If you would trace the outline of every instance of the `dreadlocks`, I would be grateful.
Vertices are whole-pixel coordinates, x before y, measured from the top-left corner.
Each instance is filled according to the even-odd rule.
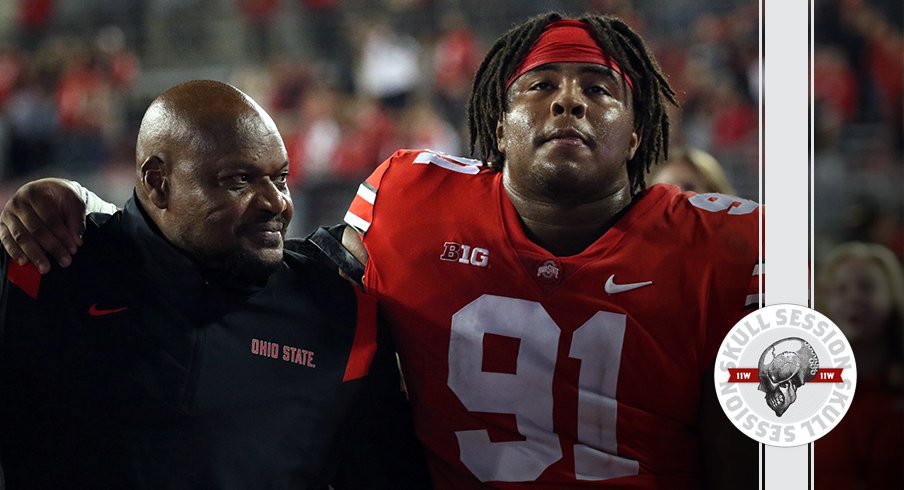
[[[634,126],[640,133],[643,142],[627,165],[632,194],[642,191],[646,186],[644,177],[653,164],[668,157],[669,120],[665,105],[667,101],[678,106],[675,95],[659,66],[641,38],[621,20],[615,16],[587,15],[579,19],[587,23],[595,42],[617,62],[634,85],[633,96]],[[501,170],[506,156],[498,150],[496,135],[497,122],[505,109],[506,92],[505,83],[528,53],[547,25],[563,18],[560,13],[549,13],[534,17],[514,27],[501,36],[491,48],[476,72],[468,107],[468,121],[470,136],[470,152],[489,164],[494,170]]]

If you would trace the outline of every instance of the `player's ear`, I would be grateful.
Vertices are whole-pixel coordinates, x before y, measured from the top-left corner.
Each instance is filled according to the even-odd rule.
[[[496,140],[497,150],[504,155],[505,151],[505,144],[503,139],[504,133],[503,128],[503,124],[505,117],[505,113],[503,113],[497,121],[496,130]]]
[[[167,164],[157,155],[152,155],[145,160],[139,168],[140,176],[140,184],[144,193],[149,199],[154,206],[160,209],[166,209],[168,202],[168,193]]]
[[[643,128],[636,128],[634,132],[632,132],[631,137],[629,149],[629,154],[627,160],[629,161],[634,158],[635,153],[639,147],[642,140],[642,134]]]

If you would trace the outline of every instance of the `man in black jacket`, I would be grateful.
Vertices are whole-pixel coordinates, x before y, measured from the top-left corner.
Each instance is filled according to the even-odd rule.
[[[151,104],[142,122],[136,149],[137,176],[134,196],[119,213],[90,215],[80,251],[69,267],[42,274],[3,255],[0,306],[0,451],[8,488],[297,488],[406,488],[427,486],[421,451],[412,433],[392,351],[377,330],[375,304],[325,266],[317,250],[284,246],[284,232],[293,212],[287,184],[288,162],[283,140],[271,118],[248,96],[223,82],[191,81],[168,90]]]

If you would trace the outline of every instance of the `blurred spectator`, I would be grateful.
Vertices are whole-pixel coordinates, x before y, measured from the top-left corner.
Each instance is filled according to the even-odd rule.
[[[419,98],[408,107],[399,119],[398,135],[399,147],[418,149],[429,149],[455,155],[461,154],[461,142],[456,128],[437,111],[431,102],[425,99]]]
[[[7,122],[8,132],[6,152],[6,163],[3,172],[3,179],[15,179],[38,171],[54,162],[52,150],[57,131],[57,107],[53,95],[56,76],[54,72],[58,59],[47,50],[38,50],[23,67],[3,107],[3,114]]]
[[[101,57],[100,62],[106,74],[107,79],[113,88],[119,91],[130,89],[140,76],[140,62],[137,56],[126,47],[125,34],[119,26],[109,25],[101,28],[98,32],[95,41]]]
[[[818,308],[840,327],[850,342],[855,355],[858,377],[856,394],[845,417],[830,433],[815,443],[816,485],[820,490],[847,490],[904,488],[904,391],[904,278],[900,263],[891,251],[879,245],[859,242],[850,242],[837,246],[819,265],[816,300]]]
[[[887,197],[883,198],[882,193],[865,194],[855,193],[849,204],[845,207],[837,218],[841,226],[837,234],[840,240],[862,240],[883,245],[898,254],[899,259],[904,251],[904,225],[901,220],[904,206],[900,203],[896,206],[888,202]],[[881,185],[874,185],[877,190],[881,189]]]
[[[8,46],[0,46],[0,109],[3,108],[14,89],[24,69],[26,60],[16,47]]]
[[[759,51],[756,23],[750,21],[757,17],[757,11],[749,3],[735,2],[732,8],[712,9],[706,2],[694,1],[682,6],[682,12],[672,12],[670,19],[658,19],[675,29],[661,38],[656,38],[657,49],[666,54],[660,56],[661,63],[672,76],[671,83],[676,89],[681,105],[680,111],[676,111],[671,140],[673,146],[681,145],[700,149],[714,155],[721,163],[725,172],[734,182],[737,193],[755,198],[758,186],[757,148]],[[669,23],[677,15],[686,21],[690,38],[683,42],[675,42],[682,27]]]
[[[360,23],[363,33],[358,62],[357,87],[362,95],[377,98],[388,110],[399,111],[405,107],[409,98],[421,82],[420,45],[414,38],[395,30],[387,19],[382,18]]]
[[[648,180],[651,184],[664,183],[676,185],[684,191],[689,191],[697,193],[711,193],[734,194],[734,190],[717,160],[707,152],[693,148],[678,148],[670,151],[670,156],[668,160],[655,166],[651,172]]]
[[[134,156],[134,147],[133,143],[142,114],[140,110],[144,101],[134,101],[131,97],[134,88],[141,76],[141,64],[137,55],[126,46],[126,34],[118,25],[108,25],[99,29],[95,39],[100,67],[109,86],[109,100],[106,105],[111,114],[103,126],[107,160],[101,165],[125,163],[126,169],[131,169]]]
[[[337,176],[357,182],[364,180],[379,162],[392,152],[394,148],[400,147],[396,142],[396,123],[390,112],[377,100],[365,97],[359,97],[348,102],[344,107],[344,114],[340,121],[342,128],[342,139],[335,157],[335,171]]]
[[[290,159],[290,174],[291,184],[294,188],[303,182],[324,180],[333,178],[336,173],[336,156],[342,137],[342,132],[337,117],[337,109],[340,98],[333,89],[326,87],[318,87],[306,93],[299,110],[297,129],[294,134],[287,134],[286,141]]]
[[[900,16],[902,12],[901,3],[884,0],[819,0],[815,10],[817,23],[816,36],[819,44],[833,46],[840,51],[858,78],[857,117],[859,121],[873,121],[881,119],[896,126],[895,136],[899,145],[901,140],[902,98],[904,87],[904,59],[901,55],[904,49],[904,39],[901,29],[902,18],[889,17],[888,13],[896,11]]]
[[[148,28],[149,36],[152,31],[157,33],[156,42],[148,43],[149,54],[159,56],[163,52],[170,52],[174,54],[161,58],[172,64],[177,65],[196,60],[203,62],[205,58],[205,52],[211,49],[208,43],[210,31],[215,24],[207,15],[214,13],[214,0],[160,0],[144,1],[148,7],[147,18],[153,29]]]
[[[595,12],[604,13],[617,16],[621,18],[637,32],[643,36],[646,36],[645,32],[647,25],[645,12],[638,11],[633,4],[638,3],[632,0],[587,0],[588,9]]]
[[[887,0],[817,0],[814,7],[816,44],[814,66],[816,209],[817,244],[853,240],[861,240],[884,245],[900,258],[904,258],[904,202],[901,197],[904,186],[904,130],[901,123],[904,116],[904,81],[904,37],[902,31],[904,3]]]
[[[814,103],[822,105],[824,110],[830,111],[842,122],[850,122],[854,120],[858,109],[858,97],[859,91],[858,80],[843,52],[834,46],[819,46],[814,51]]]
[[[7,165],[3,177],[7,179],[13,179],[36,172],[53,162],[51,150],[56,129],[56,106],[50,92],[41,82],[25,75],[7,102],[5,110],[9,128],[9,139],[7,151]]]
[[[354,54],[350,45],[349,36],[345,15],[342,5],[342,0],[299,0],[304,18],[303,29],[308,35],[311,48],[318,63],[323,65],[323,73],[324,81],[347,93],[352,93],[354,89],[354,73],[353,62]]]
[[[269,96],[265,99],[270,108],[279,113],[292,113],[294,118],[296,110],[300,107],[309,87],[316,83],[316,76],[309,65],[296,62],[281,61],[271,64],[270,71],[268,75],[271,87]]]
[[[273,22],[278,12],[280,0],[236,0],[238,10],[241,14],[246,28],[246,45],[248,49],[248,55],[259,62],[265,62],[270,55],[275,51],[277,46],[273,40]]]
[[[904,102],[904,35],[899,28],[897,29],[876,9],[866,8],[856,20],[865,41],[864,52],[865,63],[870,75],[870,92],[876,99],[874,103],[882,120],[888,122],[893,129],[892,134],[897,135],[896,144],[900,150],[904,136],[904,111],[901,106]]]
[[[32,51],[36,49],[44,36],[45,36],[53,18],[55,11],[54,0],[18,0],[19,4],[19,15],[18,17],[20,46],[27,51]]]
[[[77,45],[70,47],[66,63],[55,91],[55,97],[57,105],[57,120],[59,132],[56,161],[69,163],[84,169],[96,169],[105,162],[108,152],[106,136],[119,121],[113,107],[112,87],[102,67],[97,53],[85,46]]]
[[[757,134],[758,115],[755,107],[746,99],[746,95],[731,79],[723,78],[717,82],[711,95],[713,112],[711,125],[712,139],[711,143],[713,151],[723,151],[736,150],[742,147],[753,144]]]
[[[436,97],[446,119],[458,128],[465,128],[466,104],[475,72],[483,56],[482,49],[462,14],[457,12],[444,15],[442,21],[443,31],[436,43],[433,53],[434,61],[434,89]]]

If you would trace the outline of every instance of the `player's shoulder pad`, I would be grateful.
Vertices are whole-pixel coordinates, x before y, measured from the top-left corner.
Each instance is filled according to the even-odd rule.
[[[340,271],[347,277],[352,278],[357,284],[363,288],[362,280],[366,267],[353,256],[342,244],[342,236],[345,225],[340,224],[329,227],[320,227],[303,240],[304,245],[316,250],[316,255],[326,262],[327,266]]]
[[[429,149],[400,149],[395,152],[378,167],[365,182],[373,190],[379,189],[384,176],[387,173],[407,175],[411,178],[421,178],[424,172],[439,171],[436,175],[464,174],[475,175],[488,166],[481,161],[469,158],[451,155],[446,153]]]
[[[435,182],[464,175],[476,175],[488,167],[478,160],[454,156],[431,150],[415,150],[403,149],[397,151],[380,165],[358,188],[344,218],[345,222],[364,237],[374,220],[375,210],[378,200],[385,209],[386,202],[417,202],[408,195],[412,187],[431,180]],[[390,179],[393,183],[388,191],[385,185]],[[380,195],[388,195],[397,197],[379,198]]]
[[[381,164],[366,181],[376,189],[380,187],[380,182],[389,169],[393,169],[391,173],[404,172],[402,173],[436,170],[442,169],[457,174],[475,175],[488,166],[479,160],[452,155],[439,151],[427,149],[418,150],[402,149],[395,152]]]
[[[479,173],[481,169],[487,166],[479,160],[452,155],[442,152],[429,149],[422,149],[420,150],[398,150],[389,160],[393,162],[406,162],[416,165],[432,165],[457,173],[473,175]]]
[[[341,243],[341,238],[344,225],[336,225],[332,227],[320,227],[304,239],[288,239],[285,246],[287,258],[292,258],[293,254],[297,256],[296,260],[300,259],[308,261],[313,261],[335,273],[337,269],[348,277],[353,278],[358,285],[363,287],[361,280],[364,274],[364,267]]]

